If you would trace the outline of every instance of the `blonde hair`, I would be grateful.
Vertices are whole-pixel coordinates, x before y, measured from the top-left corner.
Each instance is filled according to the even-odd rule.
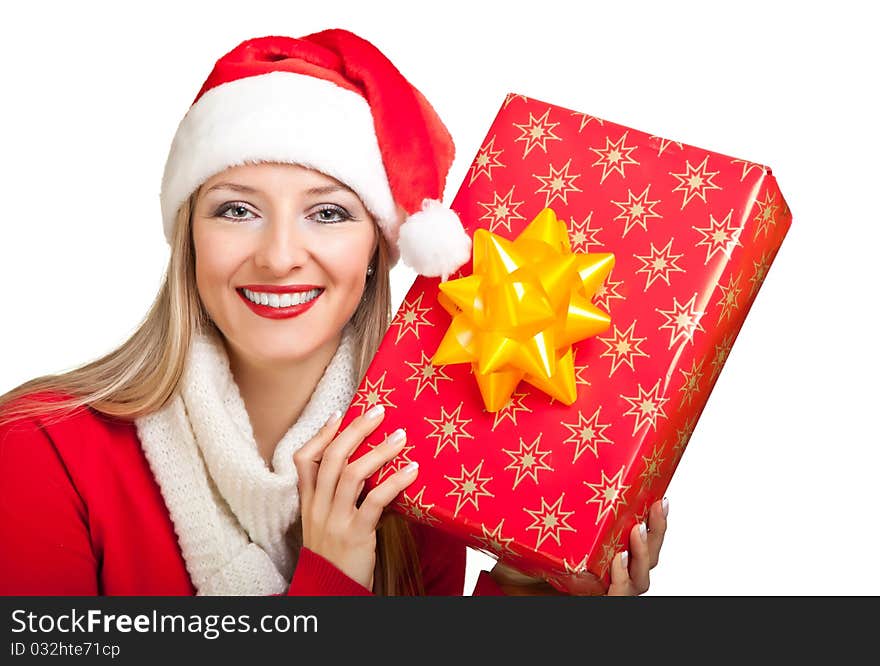
[[[195,333],[210,330],[220,333],[206,311],[198,294],[195,275],[195,253],[192,237],[192,218],[199,191],[198,189],[179,207],[168,267],[161,287],[147,315],[134,333],[121,346],[96,360],[67,372],[35,378],[0,396],[0,426],[21,419],[42,415],[48,423],[60,420],[80,409],[89,408],[109,416],[130,421],[160,409],[176,392],[182,375],[190,341]],[[407,523],[399,514],[389,512],[381,519],[377,534],[377,560],[374,578],[374,592],[387,595],[425,594],[415,544]],[[391,321],[390,265],[386,240],[376,227],[379,239],[374,274],[367,280],[364,296],[350,320],[361,346],[356,361],[357,380],[362,379]],[[55,393],[50,404],[37,398],[36,393]],[[294,528],[301,533],[301,524],[297,521]],[[297,542],[301,544],[301,534],[297,534]]]

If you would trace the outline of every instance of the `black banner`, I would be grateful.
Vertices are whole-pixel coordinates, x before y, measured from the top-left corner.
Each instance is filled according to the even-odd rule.
[[[775,647],[781,657],[791,657],[793,651],[816,648],[821,641],[832,639],[836,659],[854,651],[873,635],[869,626],[877,602],[872,598],[582,598],[552,597],[372,598],[241,597],[163,598],[0,597],[4,634],[0,663],[9,664],[40,657],[84,658],[90,662],[123,663],[190,658],[228,660],[273,657],[299,659],[303,653],[327,657],[347,655],[368,657],[400,655],[400,661],[421,661],[444,655],[465,664],[508,654],[520,662],[552,663],[563,654],[579,654],[586,664],[602,652],[625,663],[641,652],[648,659],[682,658],[690,653],[713,662],[735,655],[767,657]]]

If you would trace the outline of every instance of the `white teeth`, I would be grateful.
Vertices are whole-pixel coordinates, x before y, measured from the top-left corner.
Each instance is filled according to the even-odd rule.
[[[315,289],[305,292],[287,293],[283,294],[255,292],[247,289],[243,289],[245,296],[251,301],[258,304],[267,305],[271,307],[287,307],[293,305],[298,305],[314,299],[321,293],[321,289]]]

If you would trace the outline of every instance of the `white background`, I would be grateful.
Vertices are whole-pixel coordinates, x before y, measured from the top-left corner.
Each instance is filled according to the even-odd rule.
[[[722,10],[713,3],[457,2],[430,3],[350,2],[215,2],[206,3],[4,3],[2,8],[0,135],[0,295],[0,393],[40,374],[67,369],[107,352],[129,336],[146,312],[160,284],[168,253],[161,231],[158,196],[162,169],[174,131],[216,59],[246,38],[270,34],[300,36],[328,27],[346,27],[373,41],[432,102],[456,139],[458,152],[445,195],[451,200],[506,93],[514,91],[656,134],[772,166],[795,221],[745,323],[668,491],[671,504],[669,532],[648,594],[880,594],[876,509],[880,443],[877,431],[877,340],[878,152],[876,67],[880,60],[865,3],[836,2],[823,9],[804,3],[737,2]],[[395,306],[401,301],[414,276],[405,269],[394,269]],[[490,559],[472,553],[467,585]]]

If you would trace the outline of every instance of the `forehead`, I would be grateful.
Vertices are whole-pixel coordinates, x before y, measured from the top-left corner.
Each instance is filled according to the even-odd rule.
[[[259,163],[238,165],[230,167],[212,176],[202,184],[199,192],[203,194],[220,184],[229,183],[246,186],[261,190],[266,189],[281,188],[288,189],[294,187],[310,188],[336,186],[354,194],[354,192],[343,183],[332,177],[313,169],[297,164],[292,164],[272,162],[261,162]]]

